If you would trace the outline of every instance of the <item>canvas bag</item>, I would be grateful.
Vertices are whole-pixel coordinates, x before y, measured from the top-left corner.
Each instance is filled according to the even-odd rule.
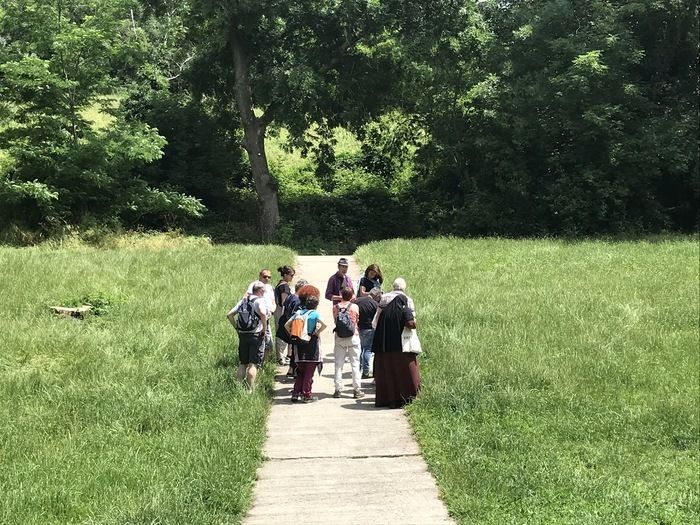
[[[404,326],[402,333],[402,352],[409,353],[422,354],[422,346],[418,337],[416,329],[412,329]]]
[[[407,353],[422,354],[422,346],[418,337],[416,329],[404,325],[401,336],[402,348],[402,352]],[[412,312],[406,304],[403,309],[403,314],[404,322],[414,319]]]
[[[298,311],[293,314],[293,315],[287,322],[285,326],[292,344],[297,344],[310,341],[311,337],[308,332],[308,318],[311,312],[310,310],[303,314]]]

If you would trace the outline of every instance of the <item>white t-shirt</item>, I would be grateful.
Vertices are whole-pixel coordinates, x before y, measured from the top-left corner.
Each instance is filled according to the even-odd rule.
[[[276,304],[274,295],[274,291],[273,287],[269,284],[265,284],[265,289],[263,297],[264,298],[268,313],[269,312],[274,312],[276,308]],[[256,281],[252,281],[247,290],[248,295],[253,295],[253,287]]]

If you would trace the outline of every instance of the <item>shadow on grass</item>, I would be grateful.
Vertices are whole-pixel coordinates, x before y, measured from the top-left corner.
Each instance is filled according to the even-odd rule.
[[[230,353],[224,353],[218,357],[214,364],[215,368],[229,368],[233,367],[238,368],[238,361],[236,357]]]

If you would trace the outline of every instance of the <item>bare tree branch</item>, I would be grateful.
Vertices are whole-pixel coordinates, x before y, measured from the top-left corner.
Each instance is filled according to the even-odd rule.
[[[167,78],[168,81],[173,80],[179,77],[183,72],[185,65],[195,57],[195,55],[189,55],[179,66],[179,72],[175,75]]]

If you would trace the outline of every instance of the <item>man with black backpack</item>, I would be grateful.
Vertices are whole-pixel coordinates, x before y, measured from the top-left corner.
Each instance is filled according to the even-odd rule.
[[[333,308],[333,314],[335,321],[335,342],[334,351],[335,373],[334,379],[335,387],[334,398],[341,398],[342,384],[342,372],[346,356],[349,357],[351,368],[353,390],[355,399],[364,398],[360,383],[360,342],[358,329],[359,309],[357,305],[351,302],[354,296],[353,288],[343,287],[340,291],[341,300]]]
[[[248,387],[249,391],[252,391],[258,368],[262,366],[265,348],[267,319],[270,315],[264,300],[265,284],[260,281],[255,281],[252,286],[252,293],[244,297],[228,312],[227,317],[237,330],[239,339],[239,366],[237,372],[238,380],[244,380]]]

